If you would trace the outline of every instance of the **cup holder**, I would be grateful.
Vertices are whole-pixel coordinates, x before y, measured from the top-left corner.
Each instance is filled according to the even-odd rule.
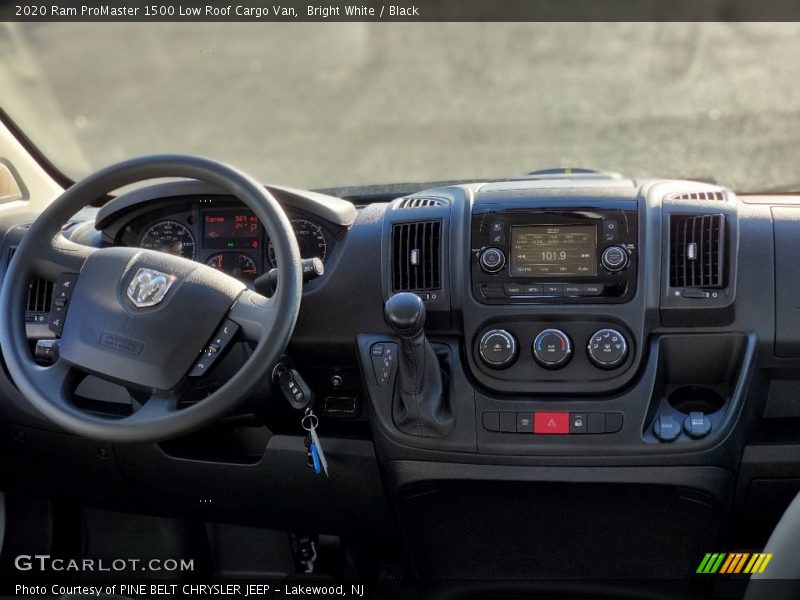
[[[687,415],[691,412],[702,412],[706,414],[713,413],[723,407],[724,399],[719,393],[707,387],[694,385],[679,387],[669,394],[668,399],[669,404],[676,410]]]

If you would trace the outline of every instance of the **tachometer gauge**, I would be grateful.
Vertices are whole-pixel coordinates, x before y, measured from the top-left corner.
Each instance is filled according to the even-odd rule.
[[[301,258],[319,258],[324,261],[327,253],[327,244],[325,236],[321,226],[311,221],[304,219],[292,219],[291,221],[300,251]],[[273,267],[277,267],[276,257],[271,242],[268,247],[268,254],[270,263]]]
[[[206,263],[207,265],[239,279],[253,279],[258,275],[255,261],[251,257],[244,253],[230,252],[221,252],[210,256]]]
[[[194,260],[196,255],[196,241],[190,229],[177,221],[165,220],[156,223],[149,227],[142,237],[139,243],[139,247],[167,253],[189,259]]]

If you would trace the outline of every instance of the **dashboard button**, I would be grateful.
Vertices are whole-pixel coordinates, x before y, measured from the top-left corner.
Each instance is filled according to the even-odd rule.
[[[505,233],[505,223],[502,221],[493,221],[490,226],[490,233]]]
[[[500,412],[499,415],[499,427],[501,432],[508,433],[515,433],[517,426],[517,418],[515,412]]]
[[[491,233],[489,239],[490,243],[500,246],[506,245],[506,238],[505,234],[501,233]]]
[[[602,232],[603,240],[610,243],[617,242],[619,238],[619,229],[620,225],[616,220],[610,219],[605,219],[602,223]]]
[[[482,419],[484,428],[488,431],[497,432],[500,430],[499,419],[499,412],[483,412]]]
[[[579,284],[564,284],[564,293],[567,295],[574,296],[579,295],[583,293],[583,286]]]
[[[560,284],[544,284],[544,294],[550,296],[558,296],[564,294],[564,285],[559,283]]]
[[[623,424],[623,413],[605,413],[605,433],[615,433],[619,432],[622,428]]]
[[[526,296],[536,296],[543,295],[544,291],[544,286],[540,284],[531,284],[523,286],[524,292]]]
[[[533,433],[533,412],[517,412],[517,433]]]
[[[481,268],[488,273],[497,273],[504,268],[506,260],[505,254],[499,249],[494,247],[490,247],[483,251],[480,256],[479,261]]]
[[[601,329],[591,336],[587,349],[588,356],[595,366],[605,369],[612,369],[618,367],[625,359],[627,355],[627,342],[625,338],[619,331],[612,329]]]
[[[588,417],[587,413],[570,413],[569,434],[582,434],[587,433],[588,427]]]
[[[600,283],[591,283],[587,284],[582,284],[582,294],[590,296],[598,296],[603,294],[605,286]]]
[[[503,288],[506,295],[510,297],[519,296],[524,296],[524,287],[520,284],[504,284]]]
[[[486,332],[482,337],[479,343],[479,354],[484,364],[492,368],[504,368],[508,366],[515,360],[518,350],[518,345],[515,337],[507,331],[502,329],[497,329]]]
[[[534,433],[539,434],[568,434],[570,431],[570,422],[569,413],[565,412],[536,412],[534,415]]]
[[[587,432],[590,434],[601,434],[605,432],[605,417],[604,413],[589,413],[588,418],[588,427]]]
[[[563,331],[556,329],[546,329],[539,333],[536,337],[533,344],[533,352],[534,358],[539,365],[548,369],[557,369],[566,365],[569,361],[572,355],[572,344],[570,339]]]
[[[601,265],[607,270],[613,272],[619,271],[625,268],[628,263],[628,254],[626,250],[620,246],[610,246],[604,250],[601,256]]]

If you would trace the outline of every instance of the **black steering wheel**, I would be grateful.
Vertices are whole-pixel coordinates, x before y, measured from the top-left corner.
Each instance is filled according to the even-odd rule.
[[[23,397],[55,424],[74,434],[112,442],[156,441],[184,434],[208,424],[233,409],[267,378],[291,336],[300,306],[302,286],[300,255],[290,222],[273,196],[258,182],[238,170],[209,159],[179,155],[141,157],[110,166],[71,186],[38,217],[19,245],[5,275],[0,300],[0,347],[10,374]],[[89,202],[125,185],[162,177],[190,178],[212,183],[240,199],[265,226],[276,255],[279,285],[270,299],[247,289],[242,282],[200,263],[161,252],[127,247],[91,248],[68,241],[61,233],[62,225]],[[58,360],[51,366],[38,366],[31,355],[23,315],[29,282],[37,276],[57,282],[54,305],[63,319]],[[179,402],[187,387],[188,375],[197,375],[198,363],[218,346],[234,339],[256,344],[251,355],[236,374],[202,401],[179,410]],[[129,416],[114,419],[93,415],[77,408],[73,400],[77,384],[87,373],[127,387],[141,408]]]

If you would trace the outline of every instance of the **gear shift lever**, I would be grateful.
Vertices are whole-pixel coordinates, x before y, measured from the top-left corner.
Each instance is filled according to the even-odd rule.
[[[400,430],[408,434],[424,437],[444,437],[451,432],[455,424],[454,416],[450,410],[444,389],[440,364],[435,352],[424,333],[426,314],[424,303],[418,295],[403,292],[390,297],[385,306],[385,319],[400,338],[398,361],[397,386],[392,410],[395,423]]]

